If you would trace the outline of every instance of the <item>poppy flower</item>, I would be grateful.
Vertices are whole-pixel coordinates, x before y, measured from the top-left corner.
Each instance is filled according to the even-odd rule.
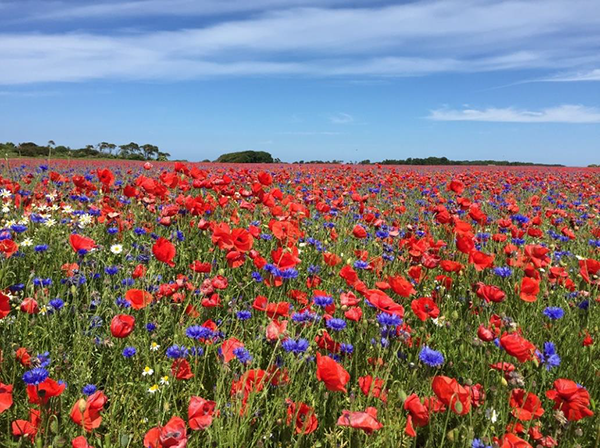
[[[87,433],[99,427],[102,421],[102,417],[100,413],[107,401],[106,395],[101,391],[96,391],[85,399],[83,398],[79,399],[72,407],[70,415],[71,420],[76,424],[84,428]]]
[[[15,242],[10,239],[2,239],[4,240],[0,240],[0,253],[3,253],[7,259],[11,257],[12,255],[18,251],[18,246]]]
[[[215,401],[206,400],[198,396],[191,396],[188,408],[188,421],[189,425],[192,430],[205,430],[211,425],[216,405]]]
[[[9,296],[8,296],[2,292],[0,292],[0,319],[4,318],[9,314],[11,309],[10,304]]]
[[[429,422],[429,409],[422,403],[417,395],[413,393],[414,394],[409,395],[404,402],[404,409],[409,412],[405,428],[405,433],[411,437],[416,437],[416,431],[414,430],[414,426],[421,427],[426,426]]]
[[[498,303],[504,301],[506,294],[499,288],[493,285],[487,285],[481,282],[477,284],[476,295],[487,302],[493,302]]]
[[[125,338],[133,331],[135,323],[135,318],[130,315],[121,314],[113,317],[111,322],[110,329],[112,336],[118,338]]]
[[[69,241],[72,248],[75,252],[79,253],[82,251],[88,252],[92,249],[96,247],[96,243],[93,239],[76,234],[71,234],[69,237]]]
[[[380,398],[383,402],[387,402],[387,391],[383,390],[384,384],[384,380],[381,378],[374,378],[370,375],[369,375],[358,378],[359,386],[361,390],[367,397],[371,396],[376,398]]]
[[[498,442],[499,448],[532,448],[532,446],[526,441],[519,437],[513,433],[506,433]],[[493,439],[496,440],[496,438]]]
[[[381,429],[383,426],[377,419],[377,409],[373,407],[369,407],[363,412],[352,412],[348,410],[343,410],[342,413],[337,422],[337,426],[347,426],[356,429],[363,430],[366,434],[370,434],[374,431]]]
[[[145,435],[143,442],[144,448],[185,448],[187,445],[187,434],[185,421],[179,417],[173,416],[165,426],[158,426],[151,429]]]
[[[152,302],[153,298],[152,294],[146,291],[137,289],[130,289],[125,293],[125,298],[132,306],[132,308],[137,310],[142,309]]]
[[[160,261],[165,263],[171,267],[175,267],[175,263],[172,261],[176,254],[176,249],[174,245],[168,240],[160,236],[156,241],[152,248],[152,252],[155,258]]]
[[[360,225],[356,224],[358,225],[355,225],[352,231],[352,233],[356,238],[363,239],[367,237],[367,233],[365,229]]]
[[[66,387],[64,383],[61,384],[50,378],[48,378],[36,385],[27,385],[27,393],[29,398],[29,402],[33,404],[40,404],[44,405],[48,402],[50,398],[56,397],[62,394]]]
[[[31,298],[26,298],[21,302],[20,309],[21,311],[26,313],[29,314],[35,314],[39,313],[39,308],[38,303],[35,299]]]
[[[36,409],[30,409],[29,414],[29,420],[19,420],[13,421],[11,425],[12,431],[13,436],[20,436],[29,437],[31,442],[33,443],[37,434],[41,420],[40,415],[40,411]]]
[[[410,282],[403,277],[398,275],[396,276],[392,276],[388,277],[388,282],[393,291],[400,296],[405,298],[409,297],[416,292],[411,282]]]
[[[471,405],[471,395],[467,389],[458,384],[457,380],[444,376],[434,376],[432,383],[432,389],[440,401],[451,409],[455,413],[459,415],[464,415],[469,413]]]
[[[540,281],[529,277],[524,277],[521,282],[520,297],[523,300],[527,302],[535,302],[537,299],[537,295],[540,290]]]
[[[480,324],[477,331],[477,335],[479,339],[485,342],[489,342],[494,340],[495,336],[493,332],[482,324]]]
[[[309,434],[315,432],[318,426],[318,420],[313,408],[302,402],[295,403],[290,400],[286,400],[287,408],[287,417],[286,424],[289,425],[294,421],[295,431],[296,434]]]
[[[565,379],[558,379],[553,383],[554,389],[550,390],[546,392],[546,397],[555,402],[553,409],[560,409],[569,421],[576,421],[594,415],[592,411],[587,407],[590,405],[590,396],[588,391],[571,380]]]
[[[0,381],[0,414],[2,413],[11,407],[13,403],[13,395],[12,397],[13,386],[4,384]]]
[[[500,338],[500,346],[505,349],[508,354],[516,358],[521,362],[525,362],[533,358],[536,348],[533,344],[524,338],[517,332],[510,333],[504,333]]]
[[[511,392],[509,403],[512,409],[511,414],[520,421],[529,421],[535,418],[539,418],[545,413],[540,399],[534,394],[521,389],[513,389]]]
[[[580,266],[579,272],[582,277],[587,283],[591,283],[590,275],[593,276],[597,275],[600,271],[600,261],[593,259],[586,259],[582,260],[579,260],[579,268]]]
[[[487,254],[479,251],[475,250],[469,254],[469,262],[473,264],[476,270],[477,271],[481,271],[487,268],[493,267],[493,263],[495,256]]]
[[[328,356],[324,356],[317,352],[317,369],[316,374],[317,380],[322,381],[327,389],[331,391],[347,392],[345,386],[348,382],[350,378],[349,373],[337,362]]]
[[[236,358],[234,352],[236,349],[244,347],[244,344],[235,337],[231,337],[223,342],[221,346],[221,354],[225,363],[227,363]]]
[[[72,440],[72,448],[94,448],[93,446],[89,445],[85,437],[83,436],[79,436]]]
[[[384,292],[377,289],[371,289],[366,292],[366,296],[369,301],[373,306],[381,311],[391,314],[397,315],[398,317],[403,318],[404,316],[404,307],[401,305],[395,302],[386,294]]]
[[[411,308],[417,317],[417,318],[424,322],[429,317],[433,319],[437,318],[440,314],[440,310],[436,304],[431,298],[424,297],[411,301]]]

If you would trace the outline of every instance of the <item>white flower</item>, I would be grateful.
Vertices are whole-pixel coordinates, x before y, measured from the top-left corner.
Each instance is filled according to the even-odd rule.
[[[11,227],[16,224],[16,221],[14,220],[10,220],[6,222],[6,227]]]
[[[53,201],[55,200],[57,196],[56,193],[49,193],[51,194],[47,194],[46,197],[48,200]]]
[[[151,344],[150,349],[152,351],[156,351],[160,349],[160,345],[153,341]]]
[[[495,423],[497,421],[498,415],[495,409],[486,409],[486,418],[487,418],[493,423]]]
[[[49,219],[45,222],[46,227],[47,226],[48,227],[52,227],[56,224],[56,220],[55,220],[51,218]]]
[[[27,218],[22,218],[18,223],[21,225],[27,225],[29,222]]]
[[[2,212],[4,213],[8,213],[10,212],[10,208],[9,205],[4,205],[2,208]]]
[[[146,365],[142,373],[143,376],[148,376],[153,375],[154,371],[153,369]]]
[[[73,211],[73,209],[71,205],[68,204],[63,206],[63,212],[69,214],[71,214]]]
[[[80,224],[84,226],[90,224],[93,220],[92,216],[88,214],[82,214],[79,220]]]
[[[24,247],[29,247],[33,245],[33,240],[30,238],[26,238],[19,244]]]
[[[159,386],[157,384],[153,384],[148,390],[148,392],[152,394],[156,393],[159,389]]]
[[[118,254],[122,253],[123,249],[123,246],[120,244],[115,244],[110,247],[110,251],[114,254]]]
[[[51,210],[55,211],[60,209],[60,208],[57,204],[53,204],[50,208],[51,208]]]
[[[10,198],[12,196],[11,192],[5,189],[1,189],[3,190],[0,190],[0,196],[3,198]]]
[[[167,376],[163,376],[162,378],[161,376],[160,383],[162,385],[169,385],[169,377]]]
[[[39,314],[43,316],[44,315],[46,315],[48,310],[46,306],[45,305],[41,307],[39,311]]]

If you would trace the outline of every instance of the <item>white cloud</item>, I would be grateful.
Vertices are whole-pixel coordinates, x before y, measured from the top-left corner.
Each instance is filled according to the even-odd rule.
[[[453,109],[443,109],[433,110],[427,118],[432,120],[441,121],[472,121],[495,122],[528,123],[600,123],[600,109],[592,107],[587,107],[580,105],[562,105],[556,107],[541,109],[537,111],[525,110],[513,108],[499,108],[475,109],[467,108],[459,110]]]
[[[548,82],[571,82],[594,81],[600,81],[600,69],[595,69],[593,70],[573,73],[558,75],[548,78],[542,80]]]
[[[328,117],[330,122],[336,124],[347,124],[353,122],[354,120],[353,116],[349,114],[340,112],[340,113],[335,114]]]
[[[520,69],[546,69],[570,71],[600,63],[600,59],[595,42],[600,41],[600,18],[596,0],[510,0],[503,2],[488,0],[439,0],[412,2],[383,7],[361,0],[358,8],[341,7],[343,0],[297,0],[293,1],[275,0],[201,0],[148,0],[104,3],[66,7],[64,2],[50,2],[37,14],[61,23],[65,17],[129,17],[133,20],[147,14],[165,15],[188,10],[189,14],[215,16],[207,26],[166,31],[122,31],[118,29],[90,32],[77,20],[73,20],[76,30],[50,33],[17,32],[0,34],[0,84],[66,81],[84,81],[92,79],[139,80],[174,80],[221,76],[285,75],[302,76],[361,77],[414,76],[441,73],[475,72]],[[236,11],[235,19],[225,14]],[[40,2],[24,2],[30,5]]]

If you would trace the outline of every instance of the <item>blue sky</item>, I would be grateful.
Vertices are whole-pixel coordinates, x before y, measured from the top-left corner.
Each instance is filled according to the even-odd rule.
[[[582,165],[600,162],[600,17],[597,0],[494,1],[483,0],[390,2],[373,0],[145,0],[106,1],[0,0],[0,141],[53,141],[75,147],[102,141],[152,143],[176,157],[192,160],[213,159],[225,151],[266,150],[285,161],[320,159],[356,160],[436,156],[458,159],[501,159]]]

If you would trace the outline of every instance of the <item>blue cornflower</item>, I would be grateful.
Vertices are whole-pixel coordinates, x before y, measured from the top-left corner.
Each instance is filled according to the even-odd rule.
[[[184,358],[187,356],[188,352],[187,348],[183,346],[173,345],[166,350],[166,356],[173,359]]]
[[[41,245],[36,245],[34,248],[35,251],[38,252],[44,252],[48,250],[49,246],[47,244],[43,244]]]
[[[320,272],[321,268],[320,266],[314,265],[310,265],[308,268],[308,273],[312,275],[318,274]]]
[[[59,310],[64,306],[64,302],[62,299],[58,298],[57,298],[50,301],[49,304],[54,310]]]
[[[291,352],[297,354],[303,353],[309,348],[309,342],[305,339],[301,338],[297,340],[289,339],[282,342],[282,346],[286,352]]]
[[[243,320],[242,321],[250,319],[252,316],[251,312],[247,310],[243,310],[236,313],[236,316],[239,320]]]
[[[111,227],[107,229],[107,232],[112,235],[113,234],[119,233],[118,232],[118,228],[114,227]]]
[[[399,316],[392,314],[385,313],[381,313],[377,315],[377,320],[381,325],[388,326],[394,326],[394,327],[402,324],[402,320]]]
[[[317,296],[313,298],[313,301],[317,306],[326,307],[332,304],[333,304],[334,300],[332,297],[328,296]]]
[[[331,329],[335,331],[341,331],[345,329],[347,325],[346,321],[342,319],[336,318],[331,318],[326,321],[326,326]]]
[[[125,347],[122,352],[123,357],[128,358],[130,358],[134,356],[137,352],[137,350],[133,347]]]
[[[97,391],[97,387],[95,385],[91,384],[86,384],[82,389],[82,393],[87,396],[89,396],[93,394]]]
[[[249,364],[253,359],[253,358],[248,351],[248,350],[243,347],[239,347],[235,349],[234,348],[233,353],[239,361],[243,364]]]
[[[293,268],[289,268],[280,271],[280,276],[285,280],[293,279],[297,278],[299,274],[297,270]]]
[[[472,442],[471,448],[491,448],[491,446],[490,445],[486,445],[480,440],[482,439],[474,439]]]
[[[24,232],[28,230],[27,226],[18,224],[14,224],[16,225],[11,226],[11,230],[15,232],[16,233],[20,233]]]
[[[252,272],[252,274],[251,275],[254,280],[259,283],[263,281],[263,279],[260,273],[258,272]]]
[[[368,268],[369,264],[370,263],[360,260],[358,260],[354,262],[354,267],[358,269],[364,269]]]
[[[114,275],[118,273],[119,269],[117,266],[110,266],[105,268],[105,273],[109,275]]]
[[[146,325],[146,330],[149,332],[153,332],[156,328],[156,324],[155,324],[151,322],[147,324]]]
[[[186,328],[186,336],[193,339],[204,339],[212,337],[214,334],[212,330],[206,327],[196,325]]]
[[[564,315],[564,311],[562,308],[558,307],[548,307],[544,309],[543,314],[547,317],[553,320],[557,320],[562,318]]]
[[[29,385],[38,385],[49,377],[49,372],[45,368],[39,367],[28,371],[23,374],[22,378],[25,383]]]
[[[131,303],[127,300],[121,297],[119,297],[115,300],[115,304],[120,307],[125,308],[129,308],[131,307]]]
[[[311,313],[311,312],[307,310],[300,313],[293,313],[292,316],[292,320],[293,320],[298,323],[308,323],[313,322],[319,318],[315,313]]]
[[[136,227],[134,230],[134,233],[140,236],[146,234],[146,230],[145,229],[140,227]]]
[[[353,353],[354,349],[353,345],[349,343],[344,343],[340,344],[340,352],[344,354],[348,354],[349,355]]]
[[[444,358],[441,352],[433,350],[426,346],[424,346],[421,350],[419,354],[419,359],[425,364],[431,367],[436,367],[441,366],[444,362]]]
[[[43,367],[44,368],[49,366],[51,362],[50,356],[48,351],[45,352],[41,354],[37,354],[37,358],[39,363],[39,367]]]
[[[544,345],[544,356],[542,357],[542,361],[545,365],[547,370],[550,370],[555,367],[559,366],[561,362],[560,358],[556,352],[556,346],[551,342],[546,342]]]
[[[513,272],[512,271],[509,267],[494,267],[493,270],[494,274],[502,278],[507,278],[511,276]]]

